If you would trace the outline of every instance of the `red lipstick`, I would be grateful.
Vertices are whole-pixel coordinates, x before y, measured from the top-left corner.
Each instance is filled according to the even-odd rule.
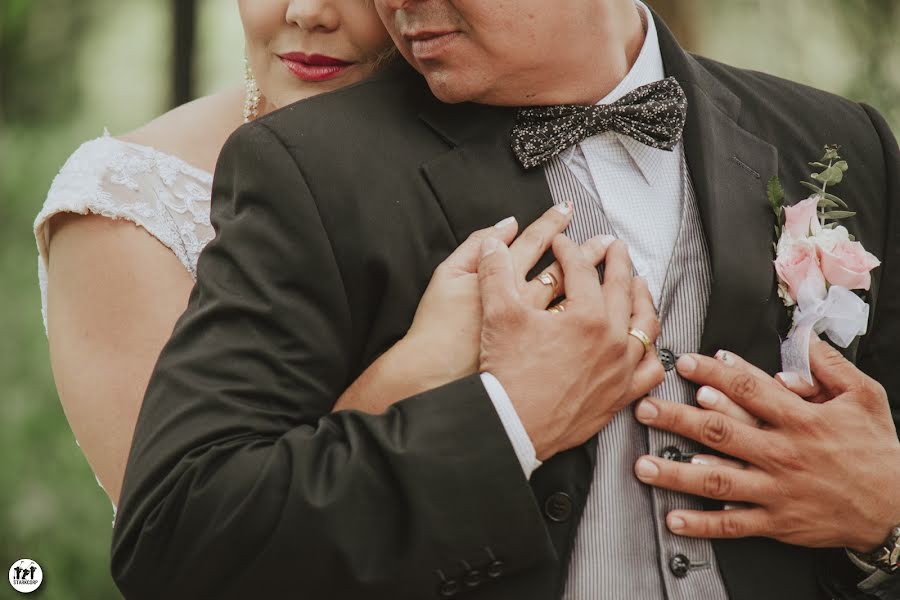
[[[309,82],[320,82],[335,78],[352,66],[354,63],[327,56],[314,54],[310,55],[300,52],[292,52],[278,55],[288,70],[300,79]]]

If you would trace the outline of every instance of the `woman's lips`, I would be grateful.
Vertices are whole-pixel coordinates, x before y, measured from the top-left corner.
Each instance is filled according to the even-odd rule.
[[[419,60],[425,60],[434,59],[447,50],[462,34],[457,31],[449,31],[447,32],[425,32],[408,35],[407,40],[409,44],[410,50],[414,57]]]
[[[294,52],[283,54],[279,56],[283,63],[292,73],[303,81],[312,82],[320,82],[335,78],[341,74],[355,63],[345,61],[324,55],[308,55],[304,53]]]

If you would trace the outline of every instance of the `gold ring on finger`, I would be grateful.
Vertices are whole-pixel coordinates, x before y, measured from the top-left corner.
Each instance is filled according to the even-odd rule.
[[[551,288],[555,297],[558,293],[559,289],[559,281],[553,273],[549,272],[545,272],[540,274],[537,278],[542,284]]]
[[[548,308],[547,310],[548,312],[556,314],[565,312],[565,305],[562,303],[560,303],[555,305]]]
[[[640,329],[636,328],[631,328],[627,334],[637,339],[641,342],[644,347],[645,353],[649,351],[653,346],[652,341],[646,333]]]

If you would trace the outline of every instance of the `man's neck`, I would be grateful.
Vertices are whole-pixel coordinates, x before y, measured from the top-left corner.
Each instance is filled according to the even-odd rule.
[[[631,1],[618,3],[610,3],[610,13],[598,21],[592,32],[583,36],[584,42],[569,64],[557,64],[554,72],[547,77],[537,76],[527,84],[530,89],[521,90],[525,105],[541,105],[570,104],[589,105],[594,104],[609,94],[627,75],[636,61],[644,44],[647,30],[644,9]]]

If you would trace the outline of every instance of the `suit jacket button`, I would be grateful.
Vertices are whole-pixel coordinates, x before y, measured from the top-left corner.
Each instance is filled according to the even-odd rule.
[[[667,446],[660,451],[659,456],[664,459],[673,461],[678,462],[683,462],[684,456],[680,449],[674,446]]]
[[[545,515],[553,522],[562,523],[568,521],[572,513],[573,503],[571,497],[564,492],[556,492],[547,499],[544,506]]]
[[[496,560],[489,564],[486,571],[488,578],[495,579],[499,578],[503,574],[504,564],[502,561]]]
[[[677,357],[675,355],[671,350],[667,349],[660,349],[658,352],[658,357],[662,365],[667,372],[675,369]]]
[[[478,587],[482,582],[482,576],[481,571],[473,569],[466,573],[463,579],[465,586],[472,588]]]
[[[452,580],[447,580],[442,583],[439,588],[439,595],[443,598],[450,598],[455,596],[460,592],[460,587],[457,581],[450,579]]]
[[[670,559],[669,564],[670,571],[678,578],[682,578],[686,576],[690,568],[690,561],[684,554],[677,554]]]

